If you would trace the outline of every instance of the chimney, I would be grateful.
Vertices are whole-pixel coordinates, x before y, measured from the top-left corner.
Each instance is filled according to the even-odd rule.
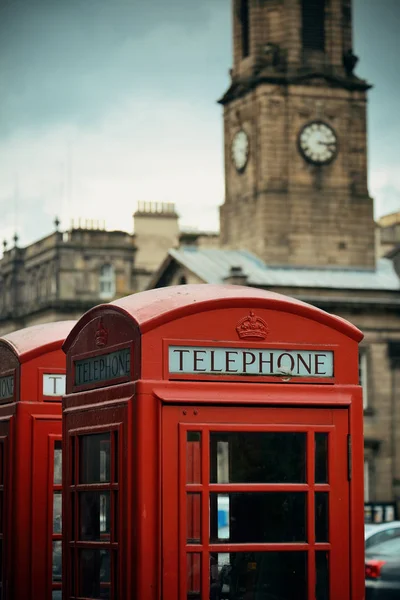
[[[135,265],[137,269],[142,269],[148,272],[154,272],[166,257],[168,250],[179,245],[179,236],[178,215],[176,212],[174,203],[139,202],[137,211],[133,214],[135,241],[137,249],[135,261]]]
[[[245,286],[248,285],[248,277],[243,271],[242,266],[231,266],[228,276],[224,278],[224,282],[228,284],[239,285]]]

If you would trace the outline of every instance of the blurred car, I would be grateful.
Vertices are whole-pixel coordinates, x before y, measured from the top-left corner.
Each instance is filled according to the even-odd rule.
[[[400,537],[396,537],[372,547],[365,553],[365,600],[398,600],[400,597]]]
[[[365,524],[365,547],[366,551],[374,546],[382,543],[389,540],[400,536],[400,521],[394,521],[390,522],[376,524]]]

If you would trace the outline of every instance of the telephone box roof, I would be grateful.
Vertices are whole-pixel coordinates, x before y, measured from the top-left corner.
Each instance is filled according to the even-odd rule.
[[[109,310],[119,312],[131,318],[142,334],[176,318],[210,310],[243,306],[250,308],[266,308],[296,314],[325,325],[330,328],[336,330],[358,342],[363,338],[362,332],[346,320],[328,313],[311,305],[284,295],[259,289],[235,285],[196,284],[165,287],[138,293],[120,299],[109,304],[103,304],[91,309],[79,320],[66,339],[62,349],[67,352],[81,329],[91,320]]]
[[[45,353],[60,349],[65,339],[77,321],[72,320],[48,323],[32,326],[9,333],[0,337],[0,343],[4,344],[10,348],[17,356],[21,364],[25,362]]]

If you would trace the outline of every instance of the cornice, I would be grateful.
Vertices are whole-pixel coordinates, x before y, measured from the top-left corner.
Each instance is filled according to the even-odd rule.
[[[372,87],[368,82],[355,76],[349,77],[345,77],[323,71],[311,70],[292,73],[273,72],[263,71],[245,78],[233,80],[231,85],[225,93],[217,102],[223,105],[243,96],[263,83],[267,83],[284,86],[295,85],[312,85],[313,80],[318,79],[323,79],[331,87],[344,89],[350,91],[366,91]]]

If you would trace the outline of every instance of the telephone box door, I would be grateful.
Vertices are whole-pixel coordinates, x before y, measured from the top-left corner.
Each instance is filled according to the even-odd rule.
[[[350,596],[349,545],[348,418],[347,409],[231,408],[165,406],[163,410],[163,597],[184,600],[256,600],[260,599],[293,600],[348,600]]]
[[[33,586],[41,585],[37,582],[38,573],[47,572],[46,585],[46,590],[43,594],[43,600],[61,600],[61,568],[62,520],[61,509],[62,503],[61,450],[62,425],[61,420],[35,418],[34,424],[32,466],[33,470],[32,503],[32,513],[34,517],[32,523],[32,582]],[[47,555],[43,557],[43,552],[35,552],[35,548],[39,546],[47,549]],[[35,469],[35,465],[42,465],[46,464],[46,469]],[[37,509],[43,506],[47,506],[47,510],[43,511]]]

